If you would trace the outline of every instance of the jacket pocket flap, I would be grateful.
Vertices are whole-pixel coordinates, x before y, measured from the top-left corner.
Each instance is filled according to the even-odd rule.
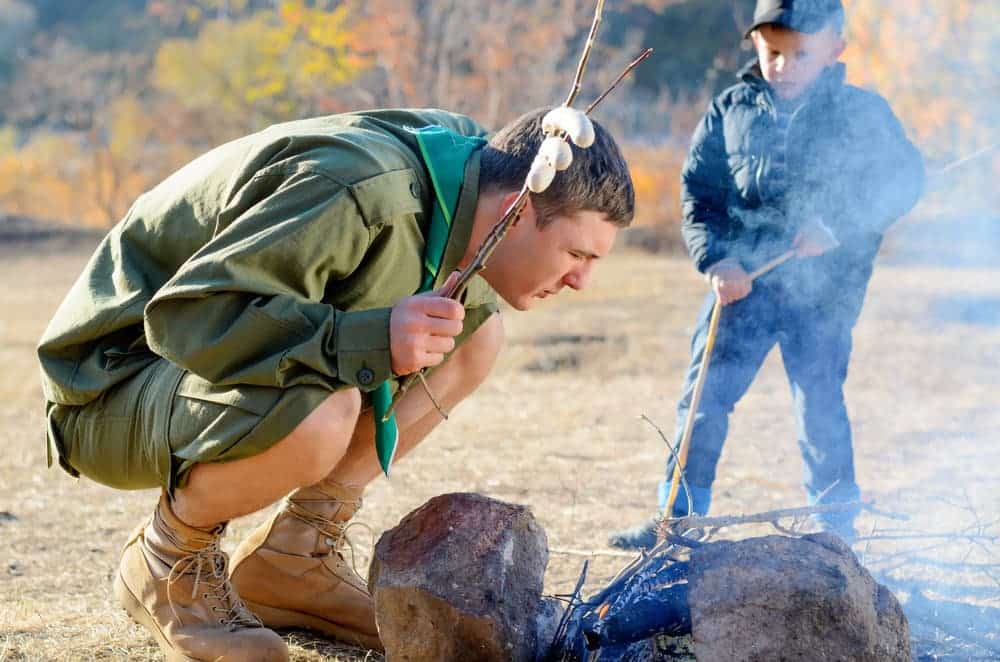
[[[259,416],[264,416],[271,410],[281,395],[281,389],[270,387],[250,385],[226,386],[218,386],[188,371],[181,380],[178,386],[177,395],[188,398],[210,402],[221,405],[238,407]]]

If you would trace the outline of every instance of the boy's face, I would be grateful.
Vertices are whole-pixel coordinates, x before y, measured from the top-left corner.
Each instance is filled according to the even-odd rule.
[[[565,287],[577,290],[583,289],[588,284],[595,261],[609,253],[619,228],[606,220],[605,214],[593,211],[582,211],[570,217],[561,216],[553,219],[543,228],[537,228],[534,212],[529,203],[519,221],[498,245],[482,274],[494,290],[516,310],[527,310],[537,301],[556,294]]]
[[[766,23],[753,31],[751,35],[764,78],[770,83],[778,97],[785,100],[794,100],[807,91],[817,80],[826,68],[834,64],[844,50],[844,41],[833,27],[829,26],[816,33],[803,33]]]

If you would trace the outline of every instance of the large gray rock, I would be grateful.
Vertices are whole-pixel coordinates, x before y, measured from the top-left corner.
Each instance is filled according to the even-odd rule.
[[[797,538],[774,536],[705,545],[692,553],[689,571],[689,600],[695,654],[699,662],[775,661],[830,662],[902,662],[911,660],[908,624],[898,602],[889,590],[875,582],[844,543],[833,535],[823,533]]]
[[[528,661],[534,659],[536,644],[536,624],[548,554],[546,535],[527,508],[474,494],[452,494],[435,497],[408,515],[394,528],[384,533],[376,545],[368,582],[374,596],[377,622],[388,662],[428,662]]]

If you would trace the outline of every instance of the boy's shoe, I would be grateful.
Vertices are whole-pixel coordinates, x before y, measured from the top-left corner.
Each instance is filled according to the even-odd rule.
[[[650,550],[659,543],[657,533],[660,520],[656,516],[647,522],[612,534],[608,538],[608,544],[613,547],[629,550]],[[681,536],[689,541],[699,541],[705,536],[705,529],[690,529],[680,532]]]
[[[613,547],[629,550],[652,549],[657,543],[657,531],[659,523],[659,517],[654,517],[648,521],[634,527],[611,534],[608,539],[608,544]]]
[[[341,641],[381,651],[382,647],[376,627],[373,601],[365,582],[343,556],[342,551],[347,542],[345,532],[354,513],[360,508],[362,489],[347,488],[329,481],[292,492],[274,516],[251,533],[234,552],[231,575],[233,583],[250,608],[269,628],[296,627],[317,630]]]
[[[167,497],[164,493],[151,520],[137,529],[125,545],[113,587],[116,598],[133,619],[150,631],[170,662],[197,660],[224,660],[236,662],[284,662],[288,660],[288,649],[282,638],[262,624],[243,604],[230,583],[226,572],[227,558],[218,546],[225,526],[221,525],[210,531],[192,528],[180,521],[172,511]]]

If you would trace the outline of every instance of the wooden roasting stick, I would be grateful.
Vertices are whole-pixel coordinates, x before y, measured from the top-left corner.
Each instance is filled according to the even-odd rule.
[[[492,228],[477,250],[470,264],[459,272],[459,276],[452,287],[444,293],[445,297],[457,300],[463,293],[469,281],[484,268],[487,261],[508,231],[518,220],[528,200],[529,188],[527,180],[515,199]],[[400,385],[383,419],[388,420],[392,415],[402,397],[417,380],[421,382],[433,403],[442,416],[447,420],[447,415],[430,390],[424,377],[424,369],[407,376]],[[581,80],[598,25],[600,24],[603,0],[598,5],[585,50],[578,67],[573,85],[564,105],[569,106],[575,99],[580,87]],[[611,85],[593,102],[586,109],[586,114],[590,113],[632,70],[652,53],[652,49],[648,48],[629,64]]]
[[[695,419],[704,386],[723,306],[721,300],[717,297],[714,304],[710,320],[708,334],[693,392],[672,476],[671,485],[665,508],[663,512],[672,514],[674,505],[679,491],[680,476],[686,464]],[[793,258],[797,255],[794,250],[789,250],[774,258],[749,274],[749,278],[751,282]]]

